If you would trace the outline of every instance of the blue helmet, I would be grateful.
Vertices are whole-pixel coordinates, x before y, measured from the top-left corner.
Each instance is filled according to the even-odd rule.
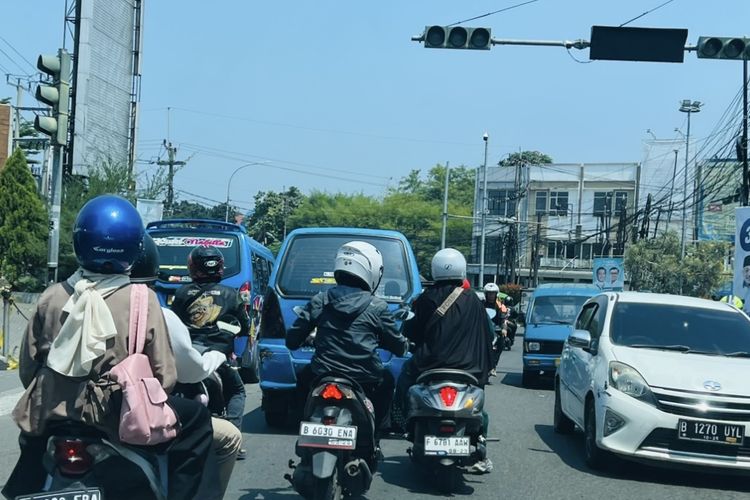
[[[119,274],[128,272],[141,254],[144,234],[144,227],[140,215],[132,204],[125,199],[114,195],[101,195],[87,202],[78,213],[73,230],[73,246],[79,266],[90,271],[105,274]]]

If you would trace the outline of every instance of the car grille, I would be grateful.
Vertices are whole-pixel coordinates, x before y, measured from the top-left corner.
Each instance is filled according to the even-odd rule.
[[[750,421],[750,398],[739,396],[726,396],[713,393],[703,392],[683,391],[671,389],[652,387],[653,392],[658,402],[658,408],[662,411],[673,414],[688,417],[712,420],[741,421]]]
[[[666,449],[672,452],[694,453],[698,454],[711,455],[732,458],[750,458],[750,444],[746,438],[742,446],[733,446],[724,444],[708,443],[693,441],[679,440],[675,429],[657,428],[651,432],[641,444],[640,449],[649,448]]]
[[[538,342],[540,345],[540,351],[529,351],[529,354],[543,354],[558,355],[562,353],[563,347],[563,342],[559,341],[537,341],[531,340],[528,342]]]

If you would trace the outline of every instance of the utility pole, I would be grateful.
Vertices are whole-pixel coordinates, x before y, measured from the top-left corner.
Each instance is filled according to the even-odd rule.
[[[168,180],[166,206],[166,210],[165,211],[167,216],[171,216],[173,213],[174,197],[174,180],[175,166],[182,166],[187,163],[184,161],[179,161],[175,160],[177,149],[171,145],[173,144],[165,139],[162,143],[167,150],[167,155],[168,159],[166,161],[162,160],[157,161],[157,165],[162,166],[168,166]]]
[[[669,231],[669,227],[670,225],[673,207],[673,200],[674,186],[676,175],[677,166],[678,160],[678,151],[676,148],[674,151],[674,161],[673,174],[671,182],[670,192],[669,199],[669,210],[667,216],[667,221],[666,223],[667,231]]]
[[[537,212],[537,224],[534,247],[534,255],[532,256],[533,268],[533,280],[532,282],[534,287],[538,287],[538,272],[540,263],[539,252],[541,241],[541,228],[542,212]]]
[[[681,251],[681,261],[685,259],[686,248],[687,208],[688,199],[687,182],[689,171],[689,144],[691,120],[691,114],[695,112],[699,112],[702,103],[698,101],[692,101],[688,99],[682,101],[679,111],[687,113],[687,128],[685,152],[685,167],[683,191],[682,224]],[[682,282],[680,288],[680,293],[682,293]],[[697,205],[692,208],[697,211]]]
[[[442,224],[441,245],[441,249],[446,248],[447,224],[448,218],[448,204],[449,182],[450,171],[449,162],[446,162],[445,173],[444,193],[443,202]]]
[[[743,155],[742,159],[743,173],[743,195],[742,206],[748,206],[748,194],[750,190],[750,174],[748,171],[748,61],[746,58],[743,62],[743,125],[742,141]]]
[[[283,208],[282,212],[283,222],[283,234],[282,241],[286,240],[287,228],[287,202],[286,189],[284,185],[282,193]]]
[[[15,85],[17,93],[16,97],[15,116],[15,125],[13,137],[14,141],[13,149],[20,147],[20,141],[19,143],[21,123],[20,118],[20,111],[22,106],[23,94],[23,88],[21,84],[20,78],[18,78]]]
[[[485,260],[485,250],[487,203],[487,163],[488,143],[489,135],[485,132],[483,136],[484,146],[483,178],[482,184],[481,209],[481,225],[480,248],[480,260],[478,285],[483,287]]]

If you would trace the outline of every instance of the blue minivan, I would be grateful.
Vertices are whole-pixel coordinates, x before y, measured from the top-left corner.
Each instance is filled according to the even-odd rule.
[[[404,235],[396,231],[352,228],[305,228],[292,231],[284,241],[276,260],[262,312],[257,350],[259,361],[259,376],[262,393],[262,406],[267,424],[276,426],[283,425],[293,407],[296,384],[296,374],[309,363],[314,351],[313,347],[303,347],[290,352],[285,346],[286,331],[297,318],[292,308],[305,305],[314,295],[335,285],[333,269],[336,252],[341,245],[349,241],[358,240],[369,242],[380,250],[384,261],[384,275],[375,295],[387,301],[392,311],[411,302],[423,291],[415,257],[411,245]],[[397,377],[406,358],[393,357],[388,351],[379,351],[385,366]]]
[[[564,342],[568,338],[575,320],[584,302],[601,291],[596,286],[587,284],[561,283],[542,284],[535,289],[529,301],[525,317],[525,329],[523,341],[523,362],[522,383],[524,387],[532,385],[543,375],[554,375],[559,364]]]
[[[267,290],[274,259],[272,252],[249,236],[241,225],[219,221],[202,219],[170,219],[148,223],[146,230],[154,240],[159,250],[160,265],[156,291],[162,305],[167,306],[171,305],[176,289],[185,284],[191,282],[187,266],[188,255],[195,246],[213,246],[218,248],[224,256],[225,269],[222,283],[239,291],[256,326],[263,297]],[[251,346],[247,337],[235,337],[235,353],[240,359],[240,372],[246,382],[256,382],[257,368],[252,365]]]

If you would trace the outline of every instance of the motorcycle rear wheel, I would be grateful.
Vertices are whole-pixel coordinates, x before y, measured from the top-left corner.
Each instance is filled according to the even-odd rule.
[[[341,487],[337,479],[337,471],[334,471],[331,477],[323,479],[319,478],[315,478],[312,500],[340,500],[342,497]]]

